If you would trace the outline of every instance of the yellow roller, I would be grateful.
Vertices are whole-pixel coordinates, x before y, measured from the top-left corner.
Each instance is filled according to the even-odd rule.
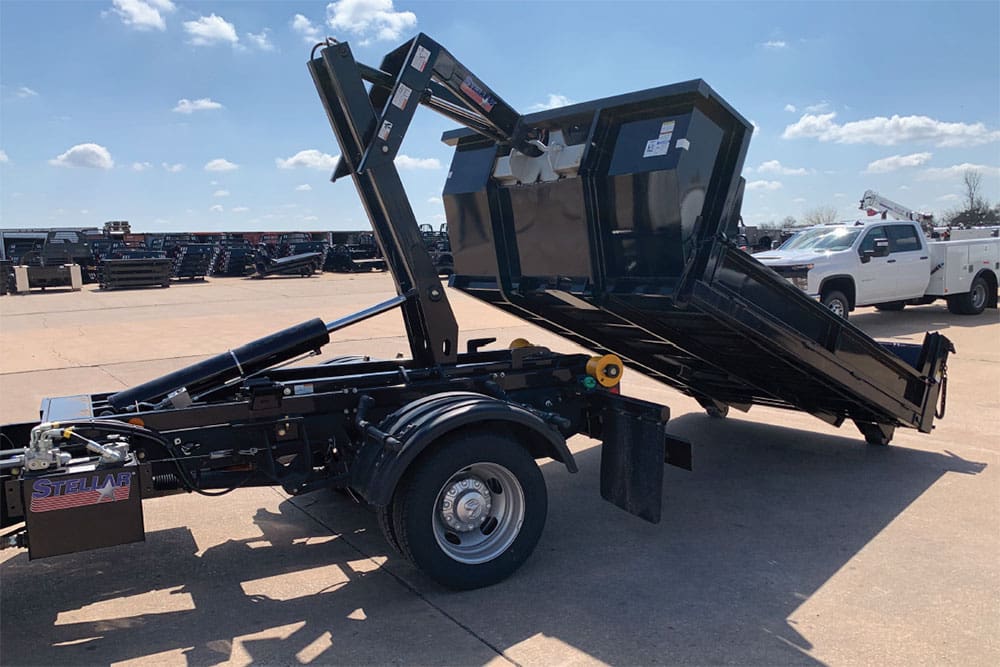
[[[623,371],[623,362],[619,357],[613,354],[607,354],[602,356],[597,356],[591,357],[586,366],[586,372],[597,380],[600,385],[607,388],[611,388],[616,386],[620,383]]]
[[[509,343],[509,349],[518,349],[528,347],[533,347],[533,344],[529,341],[523,338],[516,338]]]

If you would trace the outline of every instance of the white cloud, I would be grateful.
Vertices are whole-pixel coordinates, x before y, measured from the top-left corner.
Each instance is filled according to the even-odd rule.
[[[810,105],[804,107],[804,112],[812,114],[815,114],[827,111],[830,105],[829,102],[824,100],[816,104]]]
[[[318,42],[322,39],[319,27],[314,25],[308,18],[301,14],[296,14],[290,23],[291,29],[301,35],[307,43],[314,44]]]
[[[787,48],[787,42],[780,40],[770,40],[761,44],[765,49],[778,50]]]
[[[947,194],[937,198],[938,201],[956,201],[960,199],[959,195],[953,194]]]
[[[305,215],[300,218],[304,221],[316,221],[320,218],[314,215]]]
[[[768,173],[784,175],[807,175],[812,171],[805,168],[793,168],[784,166],[777,160],[770,160],[764,162],[757,168],[757,172],[763,174]]]
[[[428,203],[435,204],[439,204],[443,203],[441,198],[437,196],[433,196],[427,199]]]
[[[808,200],[807,199],[802,197],[798,197],[793,199],[793,203],[804,203]]]
[[[250,210],[249,207],[243,206],[236,206],[231,209],[231,212],[236,213],[242,213],[246,212]]]
[[[65,167],[76,167],[106,169],[110,169],[115,165],[108,149],[103,146],[93,143],[85,143],[76,145],[54,159],[49,160],[50,165]]]
[[[817,115],[805,114],[797,122],[786,127],[782,136],[786,139],[815,138],[822,142],[834,141],[838,143],[857,144],[893,145],[904,142],[915,141],[928,142],[940,147],[959,146],[972,146],[1000,140],[1000,131],[990,130],[981,122],[972,124],[940,121],[926,116],[908,116],[876,117],[839,124],[834,121],[836,112]]]
[[[131,166],[131,170],[139,172],[144,171],[150,169],[153,165],[148,162],[133,162]]]
[[[839,192],[835,193],[834,192],[834,197],[837,198],[843,198],[847,196],[843,193]]]
[[[932,158],[932,154],[928,152],[922,152],[906,155],[896,155],[876,160],[868,164],[865,173],[885,173],[895,171],[902,168],[915,167],[925,164]]]
[[[436,158],[415,158],[402,154],[396,157],[394,161],[397,167],[401,169],[421,169],[432,170],[441,168],[441,162]]]
[[[794,105],[789,103],[785,105],[784,110],[787,112],[791,112],[793,113],[797,111],[797,107]]]
[[[0,163],[7,163],[9,162],[9,158],[5,151],[1,149],[0,150]]]
[[[746,191],[754,191],[758,190],[767,191],[774,191],[782,188],[783,186],[781,182],[777,181],[759,180],[747,182],[746,187]]]
[[[252,33],[248,32],[243,35],[251,45],[262,51],[272,51],[275,49],[274,45],[270,41],[269,37],[270,29],[266,28],[260,33]]]
[[[162,161],[161,165],[165,170],[171,173],[178,173],[184,169],[184,165],[180,163],[171,164]]]
[[[334,168],[337,163],[339,156],[331,155],[327,154],[315,149],[307,149],[301,151],[290,157],[285,159],[277,158],[275,160],[277,167],[283,169],[290,169],[302,167],[320,170],[329,170]]]
[[[231,194],[228,190],[220,189],[221,190],[217,190],[213,193],[213,197],[219,198],[223,197],[227,197]]]
[[[312,188],[310,184],[301,184],[297,186],[296,186],[295,190],[301,192],[311,191],[313,189]]]
[[[193,101],[182,97],[173,109],[174,112],[185,114],[191,114],[196,111],[215,110],[224,108],[222,104],[209,98],[200,98]]]
[[[967,163],[962,163],[948,167],[940,168],[929,168],[922,171],[918,176],[918,180],[941,180],[956,179],[962,177],[966,171],[971,170],[979,172],[988,178],[1000,178],[1000,167],[995,166]]]
[[[535,104],[530,106],[527,111],[532,112],[551,109],[572,105],[575,102],[566,96],[561,94],[549,93],[545,102]]]
[[[344,31],[361,36],[366,41],[398,40],[403,32],[414,28],[418,22],[414,13],[407,11],[395,11],[392,0],[341,0],[327,4],[327,25],[336,31]]]
[[[39,96],[38,92],[26,86],[22,86],[17,89],[15,95],[20,98],[27,98]]]
[[[123,24],[140,31],[155,30],[164,31],[166,27],[165,21],[160,12],[167,13],[174,11],[175,5],[169,0],[112,0],[114,14],[118,15]]]
[[[223,18],[213,13],[209,17],[202,16],[194,21],[185,21],[183,25],[190,38],[190,44],[198,46],[207,46],[225,43],[236,45],[240,40],[233,24],[228,22]]]
[[[911,189],[910,186],[906,185],[902,185],[898,188],[901,190],[907,190]]]
[[[230,171],[238,169],[238,165],[222,158],[218,158],[212,160],[205,164],[204,169],[207,171],[217,171],[221,172],[226,171]]]
[[[213,212],[220,213],[224,212],[224,208],[223,206],[219,204],[215,204],[210,207],[209,210]]]

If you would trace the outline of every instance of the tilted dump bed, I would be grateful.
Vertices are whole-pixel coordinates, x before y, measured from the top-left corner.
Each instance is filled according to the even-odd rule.
[[[896,425],[930,431],[951,342],[939,334],[927,333],[923,345],[879,344],[727,241],[735,235],[743,188],[741,173],[752,127],[704,82],[698,80],[532,114],[522,120],[535,130],[539,155],[532,157],[470,131],[447,132],[443,140],[456,148],[443,197],[455,263],[453,286],[596,351],[618,354],[627,364],[698,399],[706,409],[716,412],[758,404],[804,410],[834,424],[853,419],[870,442],[888,442]]]

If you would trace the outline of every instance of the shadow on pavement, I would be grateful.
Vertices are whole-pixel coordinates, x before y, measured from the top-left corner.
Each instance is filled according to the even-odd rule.
[[[982,314],[972,316],[950,313],[943,301],[925,306],[908,306],[902,311],[894,312],[868,311],[851,314],[850,322],[873,337],[903,336],[932,331],[942,331],[953,327],[970,328],[997,324],[1000,320],[1000,316],[997,309],[986,309]]]
[[[179,528],[151,533],[147,543],[29,563],[23,555],[3,567],[3,664],[105,663],[181,650],[191,665],[230,659],[235,638],[271,630],[274,637],[241,639],[240,650],[257,664],[298,663],[323,635],[333,639],[314,651],[318,663],[484,664],[499,651],[528,651],[517,660],[542,664],[567,655],[532,653],[525,641],[540,637],[612,664],[686,663],[814,664],[808,639],[797,632],[790,615],[921,494],[947,473],[976,474],[985,466],[950,455],[898,448],[869,448],[859,441],[769,425],[685,415],[670,423],[670,432],[696,441],[694,472],[666,468],[663,522],[652,526],[599,499],[600,446],[578,453],[579,475],[570,475],[557,463],[543,465],[550,493],[550,517],[539,548],[525,566],[508,581],[488,589],[461,594],[442,590],[394,553],[380,570],[368,558],[388,555],[373,516],[359,506],[325,492],[281,502],[278,514],[259,508],[253,520],[264,536],[221,543],[199,555],[190,530]],[[83,620],[73,618],[87,606],[166,589],[191,596],[186,608]],[[221,499],[196,505],[207,512]]]

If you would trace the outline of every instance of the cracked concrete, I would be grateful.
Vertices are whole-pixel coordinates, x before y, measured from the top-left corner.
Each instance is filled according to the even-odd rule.
[[[651,526],[599,499],[600,447],[578,437],[569,443],[581,469],[577,476],[550,462],[541,462],[551,504],[545,533],[532,558],[509,580],[486,590],[458,593],[442,590],[386,547],[371,513],[338,493],[318,492],[292,498],[273,488],[242,489],[217,499],[182,494],[145,502],[147,542],[32,562],[16,549],[0,552],[0,660],[4,665],[111,664],[779,664],[995,665],[1000,662],[1000,424],[1000,327],[995,310],[974,318],[951,315],[938,304],[890,314],[863,308],[851,319],[875,336],[914,341],[928,330],[943,330],[959,348],[950,363],[949,412],[930,436],[901,430],[890,448],[868,449],[853,430],[833,428],[803,414],[756,408],[725,420],[708,420],[694,402],[631,371],[625,375],[624,392],[671,406],[670,432],[694,441],[695,471],[665,470],[664,521]],[[114,390],[143,381],[313,316],[331,320],[392,295],[389,276],[374,274],[266,281],[216,280],[153,291],[60,293],[0,298],[0,418],[5,422],[34,419],[41,397]],[[521,336],[569,353],[579,348],[459,294],[450,293],[465,340],[489,334],[504,342]],[[387,314],[337,335],[323,355],[363,353],[388,359],[407,349],[399,317]]]

